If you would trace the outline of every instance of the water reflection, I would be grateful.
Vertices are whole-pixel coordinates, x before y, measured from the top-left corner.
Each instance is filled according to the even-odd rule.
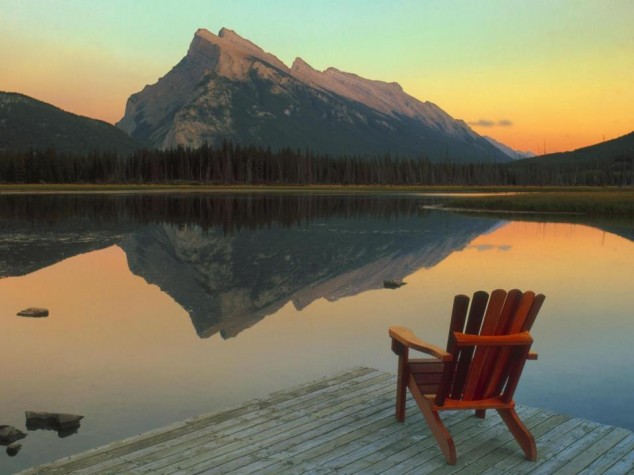
[[[0,263],[0,276],[27,274],[70,256],[117,244],[125,251],[131,271],[161,289],[187,310],[198,335],[204,338],[219,333],[225,338],[234,336],[291,301],[300,310],[321,297],[331,301],[372,289],[382,288],[384,280],[401,280],[419,268],[432,267],[455,251],[463,248],[478,235],[489,231],[498,224],[497,220],[476,218],[421,209],[421,200],[404,197],[245,194],[224,196],[172,196],[150,195],[113,196],[58,196],[4,197],[3,209],[7,226],[2,243],[4,257]]]

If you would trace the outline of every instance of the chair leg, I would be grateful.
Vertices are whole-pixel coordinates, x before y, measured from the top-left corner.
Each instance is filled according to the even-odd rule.
[[[533,436],[525,425],[521,422],[514,409],[497,409],[499,414],[524,452],[528,460],[535,461],[537,458],[537,452],[535,440]]]
[[[485,418],[486,414],[486,410],[484,409],[479,409],[475,411],[476,418],[477,417],[483,419]]]
[[[407,383],[409,376],[407,361],[407,357],[400,356],[398,364],[398,373],[396,397],[395,415],[398,422],[405,422],[406,393]]]
[[[418,404],[424,417],[430,428],[448,464],[455,465],[457,460],[455,446],[453,439],[439,416],[438,412],[432,411],[431,407],[427,404],[423,403],[424,404]]]
[[[410,378],[408,382],[409,389],[431,430],[448,464],[455,465],[457,460],[455,446],[453,439],[439,416],[438,412],[432,410],[432,402],[427,399],[420,391],[414,378]]]

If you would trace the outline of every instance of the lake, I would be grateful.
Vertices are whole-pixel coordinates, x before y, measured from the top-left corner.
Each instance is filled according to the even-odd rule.
[[[522,220],[447,212],[423,207],[451,198],[411,195],[237,193],[223,194],[0,195],[0,356],[2,363],[0,422],[26,431],[24,411],[73,413],[85,416],[77,433],[63,437],[50,430],[29,431],[16,457],[0,453],[0,473],[8,473],[201,414],[227,408],[274,391],[360,365],[396,372],[396,358],[391,352],[387,330],[390,325],[407,326],[423,339],[444,347],[453,295],[497,288],[533,290],[548,297],[532,330],[540,360],[528,362],[515,401],[634,430],[634,285],[634,223],[555,223],[549,218]],[[16,312],[36,305],[50,310],[47,318],[18,317]],[[383,289],[384,280],[405,281],[399,289]]]

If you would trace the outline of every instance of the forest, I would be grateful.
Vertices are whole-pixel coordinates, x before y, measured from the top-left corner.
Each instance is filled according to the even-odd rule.
[[[9,183],[174,184],[178,183],[232,185],[286,184],[301,185],[441,185],[474,186],[552,185],[561,186],[630,186],[634,184],[634,154],[624,154],[577,163],[573,160],[521,160],[505,163],[457,163],[452,161],[434,162],[423,156],[416,158],[403,158],[387,154],[375,157],[359,156],[335,156],[314,154],[307,150],[282,149],[278,150],[254,146],[243,146],[225,141],[219,147],[204,145],[198,148],[179,147],[169,150],[140,149],[126,156],[111,152],[94,152],[86,154],[61,153],[52,148],[20,152],[0,151],[0,183]]]

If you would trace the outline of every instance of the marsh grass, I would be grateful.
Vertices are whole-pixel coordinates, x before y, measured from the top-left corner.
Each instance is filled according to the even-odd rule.
[[[560,213],[579,214],[590,216],[621,217],[634,218],[634,189],[620,190],[610,189],[608,190],[581,191],[575,190],[567,191],[528,192],[508,195],[488,196],[458,197],[452,200],[448,207],[463,209],[486,211],[496,211],[530,213],[547,213],[556,214]]]

